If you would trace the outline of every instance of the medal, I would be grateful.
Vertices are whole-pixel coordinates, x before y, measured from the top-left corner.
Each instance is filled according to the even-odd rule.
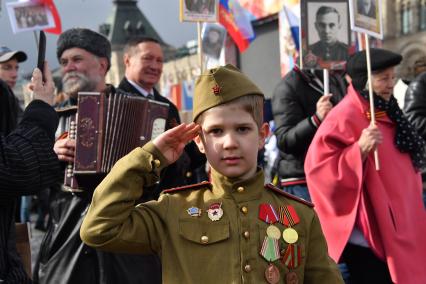
[[[193,217],[197,217],[201,216],[202,210],[199,208],[195,207],[191,207],[187,209],[187,213],[191,216]]]
[[[210,205],[208,210],[207,211],[209,219],[213,220],[211,221],[216,221],[220,220],[223,215],[223,211],[221,207],[222,203],[214,203]]]
[[[299,216],[297,214],[293,206],[289,205],[284,205],[286,206],[280,206],[279,209],[279,219],[282,224],[288,227],[283,232],[283,238],[286,243],[291,244],[295,243],[298,239],[298,235],[297,231],[292,228],[294,226],[300,222]]]
[[[298,238],[298,234],[297,231],[290,227],[285,229],[282,234],[283,236],[284,241],[289,244],[293,244],[297,242]]]
[[[259,205],[259,219],[269,224],[273,224],[277,222],[278,220],[278,216],[275,210],[271,204],[265,204],[265,203]]]
[[[279,245],[278,240],[265,236],[260,253],[268,262],[272,262],[279,259],[280,257]]]
[[[273,239],[279,240],[281,236],[281,232],[280,231],[276,226],[272,225],[268,226],[268,227],[266,231],[267,232],[267,236]]]
[[[300,221],[299,217],[296,212],[293,206],[289,205],[284,205],[286,206],[280,206],[279,209],[279,221],[284,225],[288,227],[292,227],[299,223]]]
[[[268,283],[271,284],[275,284],[279,282],[280,278],[280,273],[278,269],[275,265],[271,264],[270,263],[268,267],[265,271],[265,277]]]
[[[288,273],[287,272],[286,279],[286,284],[298,284],[298,278],[297,274],[293,271]]]
[[[282,262],[290,269],[291,269],[295,268],[299,266],[301,261],[301,248],[299,245],[295,244],[292,244],[288,245],[283,254]]]

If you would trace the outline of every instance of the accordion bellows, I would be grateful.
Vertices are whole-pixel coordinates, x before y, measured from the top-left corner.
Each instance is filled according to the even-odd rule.
[[[77,181],[79,188],[96,186],[111,169],[116,162],[135,148],[143,145],[165,131],[168,114],[168,104],[163,103],[128,94],[113,94],[107,95],[103,93],[91,92],[80,92],[78,98],[78,106],[75,137],[76,141],[75,161],[73,169],[73,174]]]

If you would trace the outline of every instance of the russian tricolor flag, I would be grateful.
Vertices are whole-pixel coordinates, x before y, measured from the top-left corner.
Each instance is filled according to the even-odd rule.
[[[300,0],[286,0],[281,11],[279,15],[280,50],[281,64],[281,75],[283,76],[293,68],[295,60],[299,54],[300,42]]]
[[[219,22],[224,26],[231,37],[236,44],[240,52],[245,51],[253,40],[255,39],[255,35],[252,27],[250,18],[247,12],[239,5],[238,1],[234,0],[220,0],[219,7]]]

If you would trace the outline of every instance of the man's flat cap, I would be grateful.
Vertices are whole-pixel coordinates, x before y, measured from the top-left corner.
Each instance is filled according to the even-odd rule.
[[[373,72],[386,69],[387,68],[398,65],[402,59],[401,55],[388,50],[375,48],[370,48],[371,68]],[[352,77],[355,75],[367,74],[367,69],[366,52],[367,51],[363,50],[352,55],[348,60],[346,69],[348,74]]]

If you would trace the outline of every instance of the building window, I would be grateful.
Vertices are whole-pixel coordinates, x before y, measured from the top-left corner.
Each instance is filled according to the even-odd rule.
[[[422,30],[426,30],[426,0],[421,0],[419,4],[419,9],[418,7],[419,15],[419,29]]]
[[[402,4],[401,15],[401,30],[402,34],[409,34],[412,29],[412,11],[410,5],[409,0],[404,0],[406,1],[402,1],[401,6]]]

